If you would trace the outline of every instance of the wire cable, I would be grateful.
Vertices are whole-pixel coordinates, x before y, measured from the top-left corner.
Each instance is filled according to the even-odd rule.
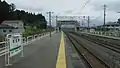
[[[90,3],[91,0],[87,0],[83,5],[81,9],[80,10],[80,14],[81,12],[84,8],[85,8],[88,3]]]

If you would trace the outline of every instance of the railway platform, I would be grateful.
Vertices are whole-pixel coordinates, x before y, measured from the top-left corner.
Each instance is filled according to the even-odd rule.
[[[71,46],[70,44],[71,44],[64,33],[63,32],[60,32],[53,34],[51,38],[48,36],[45,37],[35,41],[33,43],[29,44],[24,47],[24,57],[20,58],[22,57],[19,57],[19,55],[15,56],[12,60],[12,65],[7,67],[5,65],[5,59],[4,61],[5,57],[4,59],[5,56],[1,56],[0,59],[0,68],[74,68],[78,67],[81,68],[85,68],[83,64],[80,61],[79,55],[78,54],[74,48],[74,47]]]

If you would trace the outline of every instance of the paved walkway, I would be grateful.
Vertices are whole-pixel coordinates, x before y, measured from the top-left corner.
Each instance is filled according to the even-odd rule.
[[[12,61],[13,65],[8,67],[5,67],[4,60],[4,56],[0,57],[0,68],[85,68],[82,66],[81,65],[80,61],[79,63],[80,60],[78,55],[73,47],[71,47],[71,44],[65,35],[66,34],[64,34],[60,32],[58,33],[56,33],[52,35],[52,38],[51,38],[48,36],[40,39],[30,44],[25,46],[24,49],[24,57],[22,57],[21,59],[20,54],[12,58]]]
[[[15,56],[13,60],[13,65],[6,68],[56,68],[57,57],[59,48],[60,42],[61,33],[55,33],[54,35],[53,33],[51,40],[48,35],[48,37],[45,37],[30,44],[25,46],[24,49],[24,57],[22,58],[18,56]],[[5,68],[4,63],[4,56],[0,57],[0,68]]]

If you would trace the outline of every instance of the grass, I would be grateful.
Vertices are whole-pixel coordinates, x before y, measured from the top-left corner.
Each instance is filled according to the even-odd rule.
[[[24,34],[23,32],[23,37],[26,37],[31,35],[44,33],[47,32],[53,31],[55,29],[46,28],[48,29],[42,29],[34,27],[28,27],[30,28],[26,28]]]

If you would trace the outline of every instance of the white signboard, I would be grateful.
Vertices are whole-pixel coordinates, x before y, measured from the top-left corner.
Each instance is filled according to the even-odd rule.
[[[8,34],[7,37],[8,41],[8,45],[7,45],[9,48],[9,56],[11,57],[16,55],[22,51],[23,50],[22,43],[22,36],[19,34]]]
[[[5,66],[9,66],[12,65],[10,59],[14,56],[20,53],[21,53],[21,57],[23,57],[23,50],[22,39],[22,35],[18,34],[7,34],[6,39],[6,43],[5,48],[6,46],[6,51],[7,53],[5,55]]]

